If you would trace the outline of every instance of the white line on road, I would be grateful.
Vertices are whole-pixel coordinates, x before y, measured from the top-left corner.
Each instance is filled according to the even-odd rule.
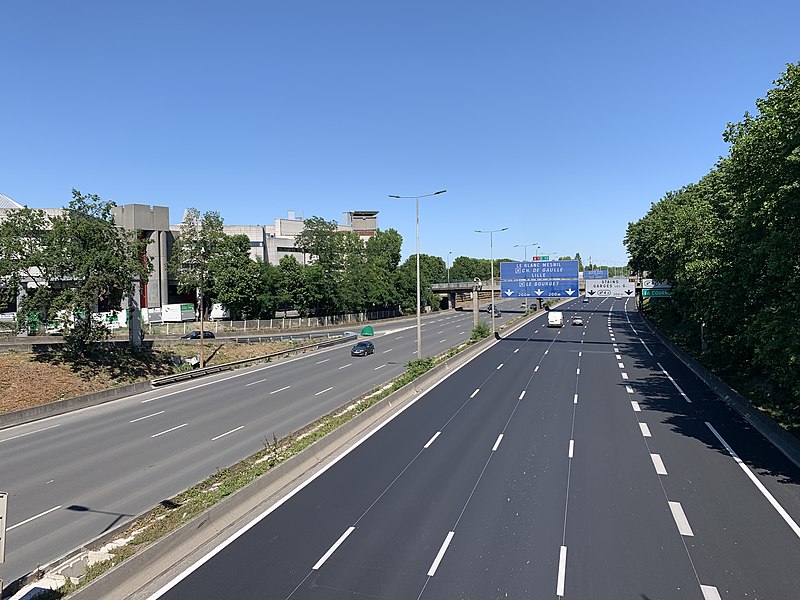
[[[501,432],[498,437],[492,449],[492,452],[495,452],[499,446],[503,438],[503,434]]]
[[[378,370],[383,368],[387,366],[388,365],[384,364],[374,368],[374,370]]]
[[[576,370],[576,374],[579,375],[580,375],[580,368],[577,368]]]
[[[577,404],[578,400],[578,393],[575,393],[573,403],[576,404]]]
[[[427,574],[428,577],[433,577],[454,535],[454,531],[450,531],[447,535],[440,549],[429,570]]]
[[[129,421],[129,423],[133,423],[147,419],[161,414],[164,414],[164,410],[154,413]]]
[[[244,428],[244,426],[240,426],[238,427],[211,439],[211,441],[215,441],[221,438],[240,430]]]
[[[634,392],[631,386],[627,385],[626,386],[626,392],[629,394],[633,394]]]
[[[641,412],[641,409],[639,403],[636,401],[631,401],[631,405],[634,412]]]
[[[353,363],[349,363],[339,367],[338,370],[341,370],[346,368],[353,365],[351,364]]]
[[[44,428],[29,432],[21,434],[0,440],[0,443],[16,439],[44,431],[55,428],[61,425],[53,425]]]
[[[800,537],[800,527],[783,508],[752,472],[743,462],[736,453],[720,435],[710,423],[706,422],[707,426],[722,444],[740,467],[761,492],[798,537]]]
[[[315,396],[317,396],[327,392],[333,389],[333,387],[330,387],[315,393]]]
[[[716,587],[701,584],[701,590],[703,594],[704,600],[722,600],[720,595]]]
[[[32,521],[48,514],[63,507],[60,505],[52,508],[39,514],[29,518],[23,521],[12,526],[7,527],[5,531],[9,531],[28,523]]]
[[[350,526],[340,537],[333,545],[318,561],[312,568],[314,570],[318,570],[324,563],[346,539],[355,529],[355,527]]]
[[[653,354],[650,350],[649,348],[644,341],[640,339],[640,340],[642,344],[650,355],[651,356],[653,356]]]
[[[656,363],[662,371],[674,386],[678,390],[681,395],[688,403],[692,403],[692,402],[680,387],[663,367],[660,363]]]
[[[503,367],[503,363],[501,363],[497,366],[496,370],[498,370],[502,368]]]
[[[651,453],[650,455],[654,465],[657,474],[662,475],[667,475],[666,469],[662,459],[659,454]]]
[[[151,438],[155,438],[165,434],[176,430],[186,426],[189,424],[185,423],[183,424],[169,429],[150,436]]]
[[[572,459],[574,456],[574,440],[570,440],[569,447],[568,458]]]
[[[560,552],[558,573],[557,586],[557,596],[564,597],[565,577],[567,554],[567,546],[560,546]]]
[[[668,504],[679,531],[682,536],[692,536],[694,535],[687,518],[680,503],[669,501]]]
[[[549,352],[549,350],[546,350],[544,353],[546,356]]]
[[[316,364],[321,364],[329,361],[331,359],[327,358],[320,361],[316,362]]]
[[[429,448],[432,444],[439,436],[441,433],[441,431],[437,431],[432,437],[424,446],[425,449]]]
[[[622,369],[623,367],[624,369],[624,363],[620,362],[618,362],[618,367]]]
[[[280,392],[290,388],[291,386],[288,385],[270,392],[269,394],[272,395]]]
[[[446,339],[443,339],[438,342],[440,343],[442,343],[446,342]]]
[[[527,391],[523,390],[520,395],[518,399],[518,400],[522,400],[524,397]]]
[[[515,349],[513,353],[515,353],[519,352],[519,348]]]
[[[539,367],[539,365],[537,365],[536,367],[535,365],[534,372],[534,373],[538,371]]]
[[[397,339],[398,340],[403,338],[403,336],[399,336],[394,339]]]
[[[621,360],[621,356],[620,354],[616,354],[616,358],[617,360]]]
[[[478,388],[471,394],[470,399],[473,398],[479,393],[480,389],[481,388]]]
[[[260,380],[246,384],[245,387],[248,387],[254,385],[267,381],[267,379],[262,379]]]
[[[627,373],[623,372],[621,374],[623,380],[628,380],[628,376]]]
[[[644,437],[652,437],[648,425],[645,423],[639,423],[640,428],[641,432]]]
[[[580,357],[578,358],[582,357],[582,351],[579,351],[578,357]]]
[[[382,352],[385,354],[388,353],[392,351],[392,349],[389,349]]]

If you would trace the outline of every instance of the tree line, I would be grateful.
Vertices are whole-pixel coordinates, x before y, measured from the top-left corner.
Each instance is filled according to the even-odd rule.
[[[703,359],[728,380],[735,382],[764,404],[779,409],[787,423],[795,423],[800,416],[800,224],[800,63],[788,65],[764,97],[756,101],[757,115],[746,113],[740,122],[727,125],[723,136],[730,150],[709,173],[696,182],[666,194],[641,219],[628,225],[625,240],[632,269],[672,283],[672,297],[653,299],[645,309],[688,348],[699,349],[701,331],[707,346]]]

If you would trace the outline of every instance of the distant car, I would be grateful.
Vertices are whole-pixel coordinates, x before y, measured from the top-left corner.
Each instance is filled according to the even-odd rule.
[[[493,304],[490,303],[485,309],[487,313],[491,313],[493,308]]]
[[[572,319],[572,325],[577,326],[583,326],[584,324],[582,317],[578,316],[574,316]]]
[[[589,301],[588,297],[584,296],[582,300],[583,303],[588,303]]]
[[[184,335],[179,339],[193,340],[200,339],[200,330],[195,330]],[[214,332],[205,330],[207,331],[203,331],[203,339],[211,339],[215,338]]]
[[[374,353],[375,349],[374,344],[369,341],[360,341],[354,345],[351,350],[351,356],[366,356]]]
[[[502,316],[502,312],[498,309],[495,308],[493,312],[493,316],[495,317],[499,317]]]

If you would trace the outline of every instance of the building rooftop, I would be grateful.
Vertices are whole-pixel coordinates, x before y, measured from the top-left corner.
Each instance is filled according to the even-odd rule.
[[[20,209],[24,207],[6,196],[0,193],[0,209]]]

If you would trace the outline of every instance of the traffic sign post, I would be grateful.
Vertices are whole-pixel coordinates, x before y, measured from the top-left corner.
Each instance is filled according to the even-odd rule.
[[[6,532],[7,510],[7,502],[8,494],[4,492],[0,492],[0,563],[5,562],[5,546]],[[0,593],[1,591],[2,583],[0,583]]]
[[[671,297],[671,289],[655,288],[642,288],[642,297]]]
[[[542,298],[575,297],[579,296],[578,277],[578,261],[573,260],[557,261],[540,261],[506,262],[500,263],[501,289],[502,296],[508,298]]]

